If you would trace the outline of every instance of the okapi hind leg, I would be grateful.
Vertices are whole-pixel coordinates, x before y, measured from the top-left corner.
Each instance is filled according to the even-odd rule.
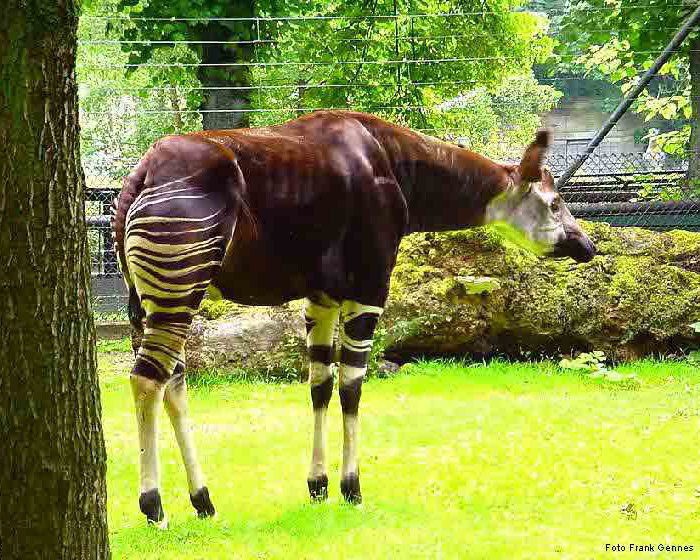
[[[143,189],[126,214],[124,242],[125,265],[135,292],[130,296],[131,317],[144,317],[143,334],[133,370],[137,413],[142,444],[141,462],[140,507],[150,523],[161,523],[164,517],[159,491],[159,475],[157,465],[157,425],[155,420],[164,397],[187,469],[191,499],[198,513],[208,515],[214,511],[198,470],[193,441],[186,427],[184,412],[185,394],[167,386],[175,375],[185,370],[185,345],[192,319],[198,309],[207,288],[220,268],[235,227],[236,210],[220,192],[202,188],[191,176]],[[148,388],[148,380],[158,386],[157,406],[150,406],[151,396],[143,394],[142,386]],[[153,412],[144,414],[149,405]]]
[[[358,452],[359,412],[362,384],[372,346],[374,331],[383,309],[376,306],[366,305],[353,301],[347,300],[342,303],[342,316],[340,334],[341,352],[340,356],[339,393],[343,417],[344,436],[343,451],[343,461],[341,479],[341,492],[345,500],[349,503],[357,505],[362,502],[359,475]]]
[[[305,316],[307,336],[307,346],[309,357],[309,382],[314,415],[314,432],[312,458],[307,483],[312,503],[328,499],[328,482],[326,457],[327,437],[327,411],[333,389],[333,378],[331,370],[331,364],[333,360],[333,341],[339,313],[339,304],[325,295],[320,294],[312,298],[307,298],[305,302]]]
[[[177,366],[175,373],[168,383],[165,390],[165,406],[169,416],[182,457],[186,471],[191,502],[200,518],[209,517],[215,515],[215,509],[210,499],[208,489],[204,484],[204,478],[198,460],[196,450],[187,416],[187,387],[184,368]]]
[[[186,428],[185,396],[181,388],[168,387],[172,383],[178,383],[185,379],[174,375],[184,372],[184,346],[194,311],[170,313],[153,310],[152,305],[146,299],[147,318],[142,341],[131,376],[139,432],[140,452],[140,489],[139,506],[149,522],[164,528],[167,524],[159,492],[160,480],[158,457],[158,417],[164,400],[173,425],[187,471],[188,479],[195,485],[200,485],[192,495],[192,485],[190,493],[193,504],[199,513],[213,514],[213,507],[208,497],[208,491],[203,486],[201,474],[197,475],[198,469],[193,441]]]
[[[135,405],[138,428],[140,473],[139,474],[140,488],[139,503],[140,509],[146,516],[149,523],[157,524],[162,528],[167,527],[167,520],[165,516],[159,491],[160,481],[160,470],[158,450],[158,418],[166,386],[161,382],[138,375],[132,374],[130,379]]]

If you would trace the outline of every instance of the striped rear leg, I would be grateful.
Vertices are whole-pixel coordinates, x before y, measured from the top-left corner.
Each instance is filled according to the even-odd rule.
[[[352,504],[360,504],[362,500],[360,487],[358,457],[359,406],[362,384],[372,346],[374,330],[383,309],[377,306],[365,305],[355,301],[345,300],[342,305],[341,312],[342,316],[340,334],[341,351],[340,355],[339,392],[343,417],[344,434],[342,471],[341,476],[341,492],[346,501]]]
[[[339,313],[338,303],[322,294],[305,300],[305,315],[309,361],[309,379],[314,416],[314,429],[313,448],[310,469],[307,480],[311,501],[322,501],[328,498],[328,482],[326,456],[327,436],[327,411],[333,389],[333,378],[330,366],[333,360],[333,341]]]
[[[204,483],[204,478],[198,460],[196,451],[187,416],[187,385],[184,370],[178,369],[168,383],[165,392],[165,404],[181,453],[186,472],[191,502],[199,517],[206,517],[215,515],[215,509],[210,499],[208,489]]]
[[[228,240],[224,209],[219,206],[219,211],[206,194],[197,195],[197,188],[182,188],[179,195],[165,192],[161,194],[156,188],[145,190],[135,202],[127,218],[125,252],[130,277],[145,313],[145,329],[131,377],[136,408],[140,447],[140,508],[150,523],[166,524],[159,491],[160,477],[158,458],[158,416],[164,399],[186,467],[191,501],[200,516],[213,515],[214,511],[198,462],[186,415],[186,386],[184,380],[184,348],[191,321],[213,276],[219,269]],[[186,208],[178,205],[178,198],[189,198]]]

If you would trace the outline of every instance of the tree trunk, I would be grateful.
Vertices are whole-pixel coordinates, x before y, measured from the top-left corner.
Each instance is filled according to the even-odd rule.
[[[89,261],[84,215],[84,181],[79,156],[77,89],[75,81],[76,34],[79,11],[75,0],[38,1],[7,0],[0,24],[0,217],[0,531],[0,556],[3,560],[28,559],[109,559],[106,511],[106,455],[102,431],[100,397],[96,371],[95,332],[90,310]]]
[[[177,91],[175,86],[171,81],[171,85],[168,91],[172,112],[173,110],[173,116],[175,131],[178,134],[182,133],[184,125]]]
[[[700,33],[690,41],[690,58],[691,100],[692,116],[691,114],[692,127],[689,145],[689,166],[687,176],[688,180],[694,182],[700,180]]]
[[[254,49],[251,42],[256,35],[256,25],[254,21],[238,21],[228,23],[210,22],[204,34],[204,40],[230,43],[207,43],[202,46],[202,65],[198,67],[198,77],[203,87],[212,89],[205,89],[201,105],[203,128],[207,130],[241,128],[248,127],[250,123],[251,93],[247,88],[251,86],[252,70],[250,66],[231,66],[226,64],[249,63],[253,61]],[[242,0],[232,6],[231,17],[250,18],[254,17],[254,0]]]

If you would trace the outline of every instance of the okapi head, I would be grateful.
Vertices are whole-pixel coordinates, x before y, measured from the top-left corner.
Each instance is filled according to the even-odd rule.
[[[526,244],[552,257],[570,257],[579,262],[589,262],[596,253],[595,247],[569,211],[555,187],[554,178],[548,169],[542,167],[543,160],[550,143],[550,132],[540,130],[535,140],[527,149],[519,165],[506,167],[510,183],[503,193],[492,200],[487,209],[487,222],[508,225],[524,236]]]

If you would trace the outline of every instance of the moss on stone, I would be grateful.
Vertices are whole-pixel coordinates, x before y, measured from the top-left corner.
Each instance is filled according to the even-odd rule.
[[[483,353],[496,352],[508,354],[539,350],[551,353],[600,349],[617,358],[635,357],[651,351],[663,351],[679,345],[700,342],[686,325],[700,316],[700,257],[700,235],[687,232],[656,233],[636,228],[615,228],[599,223],[585,223],[584,227],[598,247],[599,255],[589,263],[576,265],[572,260],[554,260],[538,257],[498,238],[498,234],[486,228],[444,233],[414,234],[404,240],[399,257],[400,269],[393,277],[389,303],[384,319],[393,342],[387,346],[387,355],[396,359],[404,359],[415,354]],[[467,275],[494,277],[502,288],[479,295],[468,294],[459,281],[466,271]],[[410,316],[411,330],[393,327],[405,323]]]
[[[636,228],[613,228],[603,223],[582,223],[600,252],[590,263],[577,264],[568,259],[556,260],[538,257],[506,241],[489,227],[454,232],[413,234],[403,239],[393,275],[388,303],[377,333],[388,358],[399,362],[421,355],[477,355],[495,353],[518,356],[524,352],[554,355],[581,350],[603,350],[608,356],[620,359],[634,358],[653,352],[665,352],[686,345],[700,345],[699,335],[687,326],[700,318],[700,234],[681,232],[656,233]],[[207,353],[207,366],[244,369],[251,376],[304,379],[307,367],[300,300],[277,308],[255,308],[223,302],[202,303],[208,317],[223,317],[232,324],[246,322],[252,333],[238,338],[237,350],[214,350]],[[468,277],[494,278],[499,287],[479,293],[471,293]],[[264,322],[267,326],[265,336],[257,327]],[[267,335],[267,344],[257,344]]]
[[[240,306],[232,302],[223,299],[215,300],[207,298],[204,298],[197,313],[204,318],[210,320],[214,320],[219,319],[227,315],[232,315],[239,311]]]

